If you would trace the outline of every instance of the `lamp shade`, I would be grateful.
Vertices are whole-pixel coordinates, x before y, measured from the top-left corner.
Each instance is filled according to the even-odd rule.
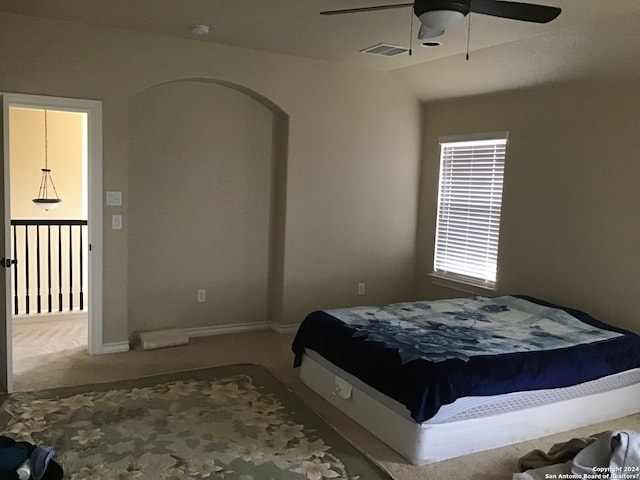
[[[57,198],[39,198],[31,200],[35,204],[42,209],[46,211],[54,209],[58,207],[62,201],[61,199]]]
[[[428,39],[437,37],[443,35],[445,31],[443,30],[432,29],[424,24],[421,24],[418,36],[419,39]]]
[[[420,14],[418,18],[424,26],[433,31],[444,31],[461,21],[465,15],[464,13],[456,10],[431,10]]]

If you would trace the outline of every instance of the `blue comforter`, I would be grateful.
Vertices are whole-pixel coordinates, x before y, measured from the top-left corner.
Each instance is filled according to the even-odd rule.
[[[388,396],[407,406],[413,418],[419,423],[431,418],[440,407],[464,396],[493,395],[518,391],[569,386],[640,366],[640,337],[630,332],[607,325],[580,311],[559,307],[528,297],[508,297],[491,298],[482,297],[337,309],[313,312],[302,323],[294,340],[295,366],[300,364],[305,347],[313,349],[331,362]]]

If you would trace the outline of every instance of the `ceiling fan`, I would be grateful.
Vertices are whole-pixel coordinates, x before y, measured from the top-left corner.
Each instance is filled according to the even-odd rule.
[[[357,13],[409,7],[413,7],[415,16],[421,21],[421,27],[417,38],[422,39],[432,38],[442,35],[449,28],[457,23],[470,13],[475,13],[522,21],[540,23],[546,23],[556,18],[561,12],[560,8],[550,6],[526,3],[497,0],[416,0],[412,3],[402,3],[336,10],[332,10],[320,12],[321,15],[335,15]]]

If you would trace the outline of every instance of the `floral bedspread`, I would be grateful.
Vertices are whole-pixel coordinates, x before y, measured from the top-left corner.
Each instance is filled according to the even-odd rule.
[[[367,341],[382,342],[386,347],[397,350],[403,364],[420,358],[434,362],[457,358],[467,362],[474,355],[488,355],[558,349],[614,338],[623,334],[601,329],[582,322],[563,310],[533,303],[517,297],[504,296],[495,298],[481,297],[396,304],[324,310],[329,314],[355,329],[353,337],[364,337]]]

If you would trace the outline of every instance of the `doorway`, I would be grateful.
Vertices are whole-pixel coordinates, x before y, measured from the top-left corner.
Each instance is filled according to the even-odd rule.
[[[96,101],[2,93],[4,161],[4,257],[19,260],[4,283],[6,306],[3,321],[6,346],[7,371],[6,391],[13,391],[14,330],[23,332],[42,332],[34,337],[46,340],[46,321],[55,322],[57,330],[85,338],[70,339],[71,344],[80,342],[90,354],[101,353],[102,342],[101,295],[102,260],[101,103]],[[32,199],[41,196],[37,186],[47,181],[43,175],[50,175],[49,198],[62,198],[59,208],[39,211]],[[34,354],[42,355],[35,347]]]

